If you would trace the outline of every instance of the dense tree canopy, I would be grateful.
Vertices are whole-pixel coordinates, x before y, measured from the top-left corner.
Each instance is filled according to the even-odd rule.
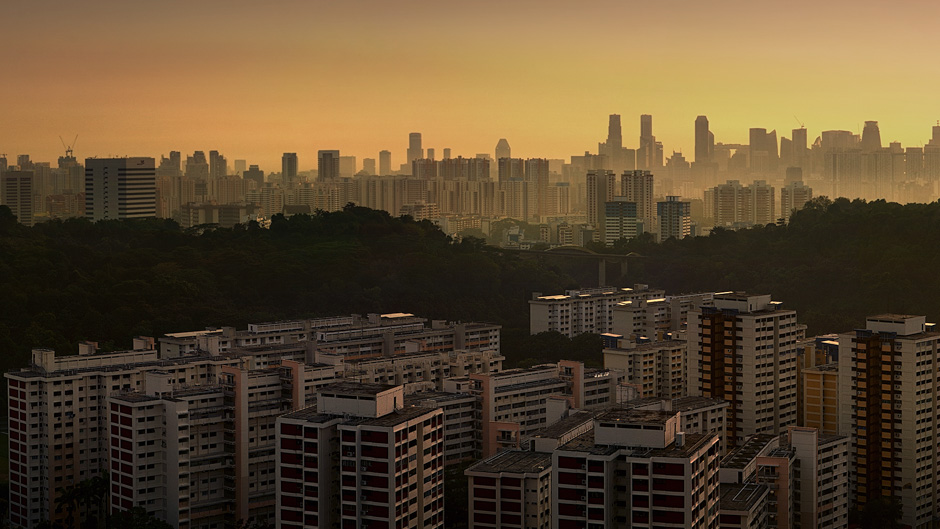
[[[473,237],[454,242],[429,222],[391,217],[384,212],[350,206],[339,212],[274,218],[269,230],[252,223],[227,230],[211,226],[185,231],[169,220],[91,223],[83,219],[47,222],[28,229],[15,223],[7,208],[0,207],[0,340],[3,369],[26,365],[30,348],[47,347],[71,354],[80,340],[98,341],[105,350],[128,347],[132,337],[226,325],[242,327],[253,321],[372,312],[410,312],[433,319],[490,321],[504,325],[504,348],[510,364],[529,363],[577,354],[591,364],[599,361],[599,341],[588,336],[575,343],[558,336],[528,336],[528,300],[533,292],[557,293],[596,281],[596,263],[587,260],[535,259],[500,251]],[[718,229],[709,236],[655,243],[649,237],[624,242],[604,251],[640,254],[630,258],[627,275],[608,281],[623,286],[644,282],[676,293],[703,290],[743,290],[770,294],[797,311],[812,333],[845,331],[862,325],[865,315],[890,311],[935,316],[940,292],[940,203],[900,205],[894,203],[820,199],[793,216],[789,225],[759,227],[735,232]]]

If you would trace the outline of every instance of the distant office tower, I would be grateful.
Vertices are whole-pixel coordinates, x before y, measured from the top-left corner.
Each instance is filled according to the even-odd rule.
[[[641,122],[640,146],[636,154],[636,168],[643,170],[652,170],[662,167],[663,163],[663,149],[662,142],[658,142],[652,132],[652,115],[641,115]]]
[[[376,160],[373,158],[363,158],[363,165],[362,172],[368,175],[376,175]]]
[[[438,529],[444,527],[444,442],[443,413],[441,408],[405,407],[403,386],[347,382],[325,386],[319,392],[316,406],[284,415],[277,419],[276,480],[277,527],[281,529],[301,529],[305,527],[370,527]]]
[[[407,162],[409,163],[415,160],[424,158],[424,151],[422,147],[422,138],[421,133],[414,132],[409,134],[409,146],[407,150]]]
[[[655,212],[653,199],[654,183],[653,174],[649,171],[638,170],[624,172],[621,177],[621,190],[620,195],[637,204],[637,217],[644,222],[644,231],[648,231],[652,228]]]
[[[297,181],[298,171],[298,158],[296,153],[283,153],[282,158],[282,171],[281,169],[282,180],[286,185]]]
[[[28,171],[33,170],[34,163],[30,159],[30,155],[26,154],[17,155],[17,165],[20,171]]]
[[[379,176],[387,176],[392,174],[391,167],[391,152],[387,150],[383,150],[379,152]]]
[[[234,173],[239,176],[242,176],[247,167],[247,161],[243,159],[235,159],[234,162]]]
[[[797,409],[797,341],[800,337],[795,311],[782,309],[779,302],[771,301],[771,296],[728,292],[713,295],[714,307],[700,307],[689,311],[688,320],[689,354],[689,395],[728,400],[732,404],[728,409],[728,447],[739,446],[748,435],[763,433],[777,435],[785,432],[787,427],[796,425]]]
[[[225,157],[221,155],[218,151],[212,150],[209,156],[209,175],[213,178],[220,178],[227,175],[227,161]]]
[[[601,157],[606,157],[606,163],[603,164],[605,168],[613,170],[616,173],[626,170],[633,170],[636,166],[636,150],[623,148],[621,120],[619,115],[613,114],[609,116],[608,134],[606,142],[598,144],[598,155]]]
[[[882,146],[879,127],[877,121],[866,121],[863,129],[860,147],[861,147],[862,151],[870,153],[880,150]]]
[[[542,216],[547,215],[550,208],[549,203],[549,181],[550,169],[548,159],[540,158],[532,158],[525,160],[525,171],[524,178],[528,184],[528,194],[527,201],[530,203],[528,209],[530,216]]]
[[[318,181],[329,181],[338,180],[340,176],[339,158],[340,158],[339,150],[318,150]]]
[[[155,160],[149,157],[112,158],[110,159],[88,158],[85,162],[85,200],[86,218],[95,221],[102,220],[152,218],[156,216],[156,193]]]
[[[940,505],[936,492],[940,486],[940,470],[938,466],[940,426],[935,418],[936,404],[933,396],[940,392],[939,373],[936,357],[940,344],[940,335],[924,316],[886,314],[866,318],[866,328],[839,335],[839,353],[840,433],[852,436],[849,463],[851,498],[860,511],[874,500],[884,497],[896,497],[902,505],[901,525],[914,528],[930,528]]]
[[[695,162],[711,162],[713,146],[713,140],[709,128],[709,123],[706,116],[698,116],[695,121]]]
[[[264,186],[265,179],[264,176],[264,172],[260,170],[258,165],[250,165],[248,169],[244,171],[243,178],[247,181],[251,181],[255,182],[256,190]]]
[[[185,172],[185,176],[197,180],[204,181],[208,179],[210,171],[209,170],[209,164],[204,152],[202,151],[195,151],[193,155],[187,157]]]
[[[788,184],[781,189],[781,214],[784,219],[788,220],[794,211],[802,209],[808,201],[812,200],[813,196],[813,190],[801,181],[797,181]]]
[[[511,148],[508,142],[505,138],[501,138],[498,142],[495,148],[495,158],[497,161],[503,158],[511,158]]]
[[[355,156],[339,156],[339,173],[341,178],[348,178],[353,176],[357,170],[357,161]]]
[[[662,242],[670,238],[681,239],[690,236],[691,232],[691,203],[687,201],[681,201],[679,196],[667,196],[665,202],[657,202],[657,215],[659,219],[659,237]]]
[[[160,165],[156,170],[157,176],[183,176],[181,152],[177,151],[170,151],[169,157],[161,157]]]
[[[444,148],[443,151],[443,158],[446,159],[450,159],[452,155],[452,151],[451,148]]]
[[[775,130],[768,133],[764,128],[750,128],[750,134],[749,155],[750,163],[749,167],[752,172],[761,173],[770,172],[776,170],[778,163],[778,150],[777,139]]]
[[[428,159],[435,160],[435,149],[433,148],[428,148],[426,152],[426,156]]]
[[[792,141],[792,160],[795,165],[802,167],[808,154],[807,151],[808,147],[807,134],[807,130],[801,127],[800,129],[793,129],[791,133]]]
[[[8,161],[6,157],[4,156],[0,156],[0,175],[2,175],[8,168]]]
[[[606,216],[606,203],[616,197],[616,175],[610,170],[592,170],[586,174],[587,223],[595,227],[595,241],[603,242],[605,240],[603,230],[604,221]]]
[[[6,205],[17,218],[18,223],[28,226],[33,226],[34,202],[34,187],[34,171],[11,171],[7,170],[0,174],[0,205]]]

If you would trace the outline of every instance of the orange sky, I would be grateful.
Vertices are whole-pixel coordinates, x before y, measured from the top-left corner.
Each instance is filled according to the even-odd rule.
[[[338,148],[345,154],[374,158],[380,149],[391,149],[395,165],[403,161],[409,131],[423,132],[424,147],[452,148],[456,156],[492,151],[499,137],[508,137],[514,156],[564,158],[591,149],[606,137],[607,114],[622,114],[625,146],[636,147],[640,113],[654,114],[654,132],[668,154],[678,149],[693,157],[693,119],[707,114],[717,141],[746,143],[748,127],[776,128],[783,137],[803,119],[813,139],[825,129],[859,130],[864,120],[879,120],[883,140],[919,146],[940,117],[940,63],[932,57],[940,42],[938,2],[851,0],[767,2],[760,0],[682,0],[577,2],[561,1],[486,1],[468,2],[349,0],[336,2],[221,0],[138,2],[99,0],[92,2],[15,0],[4,7],[0,54],[4,70],[0,84],[0,154],[30,153],[35,161],[54,161],[61,153],[60,134],[69,141],[78,133],[76,156],[159,155],[168,151],[219,150],[231,161],[241,158],[278,172],[281,152],[298,151],[301,171],[315,166],[316,150]]]

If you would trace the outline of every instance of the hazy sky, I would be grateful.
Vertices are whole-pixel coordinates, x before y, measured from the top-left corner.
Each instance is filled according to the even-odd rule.
[[[783,137],[803,119],[812,138],[828,128],[860,131],[863,120],[879,120],[883,140],[922,145],[940,116],[940,63],[933,57],[940,44],[940,1],[796,0],[773,2],[760,0],[530,1],[250,1],[246,0],[114,1],[11,0],[4,2],[0,54],[5,71],[0,82],[0,154],[30,153],[34,160],[52,161],[63,152],[58,135],[70,142],[77,132],[76,156],[159,155],[168,151],[219,150],[231,161],[244,158],[266,170],[280,170],[280,153],[298,151],[301,170],[315,167],[316,149],[338,148],[361,159],[388,148],[396,165],[404,160],[408,132],[423,132],[424,147],[453,148],[455,154],[492,153],[499,137],[508,137],[514,156],[566,157],[596,147],[606,136],[607,114],[622,114],[625,146],[636,147],[640,113],[654,114],[654,131],[667,153],[681,149],[692,159],[694,118],[707,114],[717,141],[746,143],[748,127],[776,128]]]

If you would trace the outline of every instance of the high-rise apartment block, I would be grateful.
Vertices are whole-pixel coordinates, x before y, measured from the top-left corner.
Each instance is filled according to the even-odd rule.
[[[789,183],[781,189],[781,214],[784,219],[788,220],[792,213],[803,208],[813,197],[813,190],[801,181]]]
[[[616,191],[616,176],[612,171],[604,170],[588,171],[586,178],[587,223],[595,227],[595,238],[599,241],[605,241],[604,222],[606,215],[606,203],[614,198]]]
[[[89,158],[85,160],[85,217],[92,221],[107,220],[152,218],[156,216],[156,191],[155,162],[153,158],[140,157],[107,159]]]
[[[933,397],[938,391],[938,350],[940,335],[924,316],[885,314],[867,318],[865,329],[839,335],[839,355],[840,433],[851,436],[850,461],[851,496],[856,508],[863,509],[879,497],[893,497],[900,501],[902,509],[901,523],[912,528],[929,528],[940,510],[937,493],[940,488],[937,440],[940,436],[940,426],[935,418],[936,406]]]
[[[611,410],[596,417],[593,429],[553,451],[552,472],[552,504],[553,528],[654,527],[670,528],[717,527],[719,492],[718,475],[720,454],[718,436],[714,434],[688,434],[678,431],[679,418],[677,413],[657,411]]]
[[[729,447],[738,446],[749,435],[760,433],[780,435],[789,426],[796,426],[797,408],[797,341],[801,338],[802,330],[797,324],[795,311],[783,309],[780,302],[771,301],[771,295],[751,295],[743,293],[715,293],[712,307],[702,307],[690,311],[688,321],[688,374],[689,394],[722,399],[729,401],[728,418]]]
[[[657,216],[659,220],[659,237],[660,241],[664,241],[670,238],[681,239],[691,235],[691,203],[687,201],[681,201],[678,196],[667,196],[665,201],[657,202]]]
[[[371,527],[432,529],[443,527],[444,488],[443,469],[443,413],[439,408],[405,407],[402,386],[349,383],[337,383],[320,389],[316,406],[282,416],[277,420],[276,479],[277,529],[299,529],[307,527],[325,527],[360,528]]]
[[[642,220],[646,231],[648,231],[652,228],[655,217],[655,213],[653,197],[654,192],[653,181],[653,174],[649,171],[636,170],[638,171],[627,171],[622,174],[620,195],[629,201],[637,204],[637,217]]]
[[[444,390],[454,392],[468,392],[479,400],[480,420],[481,450],[483,457],[489,457],[501,450],[520,448],[524,438],[566,416],[570,408],[600,410],[616,404],[616,388],[619,381],[618,374],[607,369],[585,368],[582,362],[562,361],[557,364],[545,364],[526,369],[512,369],[493,374],[474,374],[465,379],[457,378],[447,380]]]
[[[644,340],[638,343],[627,340],[618,340],[618,347],[608,347],[603,350],[605,367],[623,374],[623,385],[633,386],[638,397],[656,397],[677,398],[687,394],[686,370],[687,346],[684,341],[668,340],[652,342]]]
[[[33,226],[33,216],[36,209],[34,202],[34,171],[5,171],[0,176],[0,205],[6,205],[17,218],[18,223],[28,226]]]
[[[506,450],[473,465],[464,472],[468,478],[469,514],[470,529],[547,529],[551,528],[552,454],[548,453],[513,450]]]
[[[748,186],[742,186],[739,181],[734,180],[705,191],[705,214],[714,220],[715,226],[736,228],[776,223],[775,208],[775,189],[764,181],[756,181]]]
[[[595,333],[600,334],[612,332],[613,310],[619,303],[659,298],[665,294],[662,289],[651,289],[646,285],[635,285],[634,288],[622,288],[606,287],[565,291],[565,295],[554,295],[544,296],[537,294],[529,301],[530,313],[530,333],[535,334],[548,331],[558,332],[570,338],[585,333]]]

